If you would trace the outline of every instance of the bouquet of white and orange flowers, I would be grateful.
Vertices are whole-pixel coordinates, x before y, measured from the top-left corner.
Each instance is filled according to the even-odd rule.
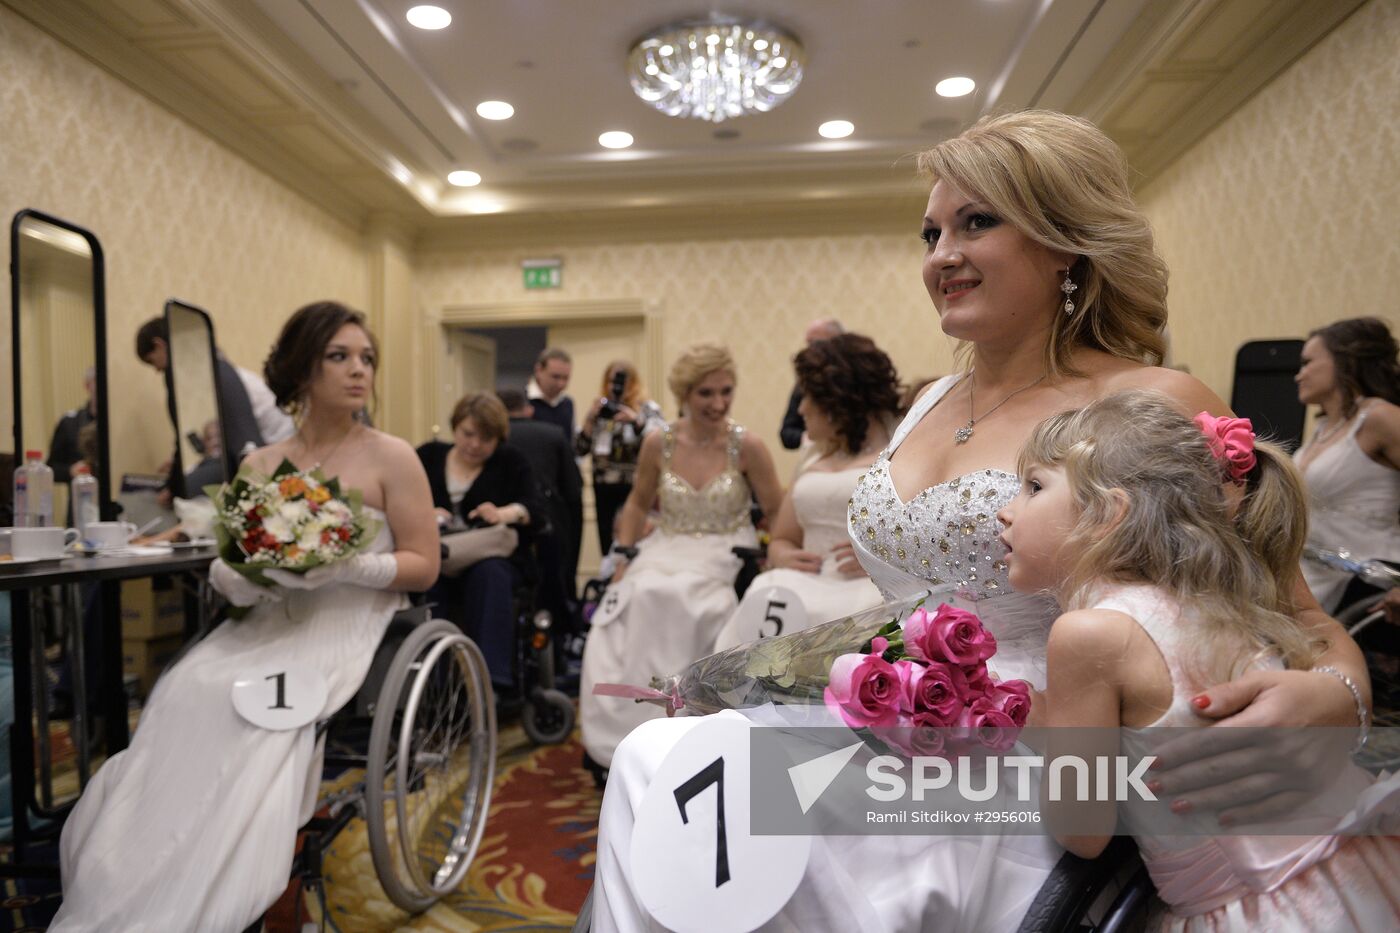
[[[364,511],[359,491],[342,491],[338,479],[325,477],[319,470],[300,471],[285,458],[270,477],[244,467],[229,483],[206,490],[216,507],[215,530],[221,559],[250,580],[264,586],[274,585],[262,571],[273,569],[301,572],[351,557],[369,546],[378,530],[378,522]]]

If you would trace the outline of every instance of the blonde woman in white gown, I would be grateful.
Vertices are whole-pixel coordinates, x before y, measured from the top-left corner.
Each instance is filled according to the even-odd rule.
[[[368,552],[299,576],[276,571],[284,585],[263,589],[217,560],[211,567],[210,580],[233,604],[253,607],[245,619],[224,622],[157,681],[130,747],[110,758],[89,783],[63,830],[61,850],[64,901],[50,929],[58,931],[241,931],[254,923],[287,887],[298,827],[312,815],[320,774],[321,753],[313,724],[289,731],[264,731],[241,718],[232,706],[231,686],[240,673],[269,664],[294,664],[316,669],[330,689],[321,718],[328,717],[358,690],[389,620],[406,602],[404,592],[425,590],[438,575],[438,540],[428,482],[412,448],[403,441],[364,426],[353,418],[371,398],[377,351],[360,313],[325,301],[301,309],[288,321],[267,363],[268,381],[284,407],[294,401],[305,413],[294,436],[249,455],[252,467],[269,474],[285,457],[302,470],[316,466],[363,494],[366,508],[384,523]]]
[[[867,336],[843,334],[811,344],[794,358],[802,400],[799,409],[805,420],[807,434],[821,453],[796,479],[771,526],[767,560],[771,568],[753,579],[739,608],[730,616],[714,645],[716,652],[755,638],[746,625],[765,616],[761,602],[771,587],[783,587],[801,598],[801,612],[788,612],[783,631],[759,631],[764,636],[790,633],[879,604],[881,595],[855,557],[846,529],[846,509],[858,478],[887,444],[900,397],[897,373],[891,360]]]
[[[707,343],[692,347],[673,364],[668,383],[684,413],[674,424],[648,435],[642,445],[634,484],[621,513],[614,549],[638,546],[637,558],[619,569],[605,599],[595,614],[585,649],[580,692],[580,725],[586,754],[605,769],[619,740],[644,720],[663,713],[656,707],[616,697],[592,695],[598,683],[647,684],[651,677],[675,672],[696,659],[712,653],[715,637],[737,603],[733,585],[741,564],[730,549],[757,543],[749,511],[753,496],[767,515],[776,513],[783,497],[772,460],[764,444],[728,418],[736,385],[733,360],[725,348]],[[659,500],[658,529],[639,541],[651,503]]]
[[[921,168],[935,179],[923,221],[923,277],[944,333],[969,345],[968,371],[937,381],[920,397],[854,493],[848,527],[858,557],[887,600],[930,589],[936,599],[973,609],[996,637],[999,649],[988,665],[1000,678],[1023,678],[1043,690],[1047,636],[1056,608],[1043,598],[1010,593],[995,514],[1020,487],[1015,471],[1019,446],[1041,419],[1123,389],[1155,388],[1187,412],[1227,413],[1226,405],[1195,378],[1161,367],[1167,270],[1153,250],[1150,228],[1131,198],[1121,151],[1091,123],[1061,114],[1034,111],[990,117],[922,155]],[[968,836],[942,835],[816,837],[805,876],[787,905],[763,929],[789,931],[963,931],[979,933],[1014,930],[1062,851],[1048,836]],[[683,717],[644,724],[618,747],[600,814],[593,929],[599,933],[658,929],[639,898],[629,861],[633,824],[652,777],[680,736],[704,719]],[[1257,726],[1357,725],[1356,705],[1349,690],[1331,673],[1269,670],[1212,688],[1202,715]],[[1343,670],[1366,691],[1369,684],[1359,650],[1302,587],[1294,593],[1300,621],[1332,646],[1316,663]],[[1258,789],[1211,788],[1174,766],[1159,779],[1203,810],[1223,812],[1258,799]],[[1273,791],[1295,788],[1296,767],[1284,773],[1261,771],[1251,777]]]

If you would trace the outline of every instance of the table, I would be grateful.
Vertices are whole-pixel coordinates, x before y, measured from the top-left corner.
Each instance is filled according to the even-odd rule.
[[[215,545],[205,547],[170,551],[169,555],[74,557],[51,563],[27,564],[6,568],[0,561],[0,591],[11,593],[12,636],[14,664],[15,721],[11,733],[13,839],[17,850],[33,836],[29,826],[29,813],[59,820],[66,812],[67,806],[50,811],[35,798],[33,704],[34,677],[42,674],[42,656],[35,662],[36,641],[30,604],[31,591],[47,587],[94,583],[100,585],[98,601],[103,638],[98,662],[104,673],[97,708],[105,712],[104,734],[108,756],[128,745],[127,700],[123,687],[120,594],[119,581],[163,575],[203,574],[217,554]],[[83,626],[80,618],[68,627],[72,635],[74,697],[73,742],[85,761],[87,753],[87,709],[83,671]],[[0,874],[28,873],[13,863],[0,869]],[[47,729],[46,710],[40,710],[43,728]]]

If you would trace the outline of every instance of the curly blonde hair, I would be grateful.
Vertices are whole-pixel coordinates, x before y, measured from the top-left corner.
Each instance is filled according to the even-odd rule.
[[[1080,555],[1065,587],[1071,607],[1091,600],[1095,583],[1147,583],[1167,591],[1181,606],[1193,608],[1208,626],[1196,639],[1198,668],[1217,678],[1230,679],[1261,654],[1276,654],[1293,668],[1308,668],[1322,647],[1294,619],[1291,592],[1306,536],[1307,508],[1302,483],[1286,452],[1269,442],[1255,441],[1256,465],[1246,478],[1242,501],[1229,491],[1227,476],[1198,426],[1158,392],[1132,391],[1113,394],[1078,410],[1061,413],[1041,422],[1019,453],[1018,472],[1023,475],[1036,464],[1063,468],[1079,517],[1066,545]]]
[[[733,357],[725,346],[714,343],[699,343],[691,346],[673,363],[667,378],[668,386],[679,406],[683,406],[687,395],[711,373],[723,371],[737,378]]]
[[[1051,375],[1076,374],[1071,362],[1075,350],[1085,346],[1122,358],[1159,366],[1165,355],[1167,267],[1155,250],[1150,225],[1130,194],[1126,161],[1119,147],[1090,121],[1056,112],[1032,110],[985,117],[961,134],[919,154],[918,169],[936,182],[944,181],[967,196],[980,198],[1023,234],[1046,248],[1075,256],[1069,274],[1079,289],[1073,295],[1077,310],[1071,315],[1056,313],[1046,354],[1046,369]]]

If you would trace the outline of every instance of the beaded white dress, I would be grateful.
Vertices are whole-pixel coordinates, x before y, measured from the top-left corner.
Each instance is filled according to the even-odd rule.
[[[765,571],[752,581],[740,606],[724,625],[714,645],[714,651],[722,651],[745,641],[739,620],[753,609],[747,603],[767,598],[762,594],[770,587],[783,587],[798,594],[802,602],[803,618],[791,619],[781,634],[788,634],[880,604],[884,599],[868,576],[848,577],[839,570],[831,549],[847,541],[846,520],[847,507],[858,478],[864,475],[865,466],[837,472],[804,472],[794,483],[791,494],[796,515],[803,534],[802,549],[823,556],[820,572],[816,574],[782,568]]]
[[[665,714],[659,707],[617,697],[593,695],[593,686],[603,682],[646,686],[653,677],[676,673],[693,661],[713,653],[716,634],[738,604],[733,585],[741,563],[730,551],[735,546],[752,547],[757,541],[750,517],[751,490],[738,465],[744,428],[732,424],[727,437],[727,467],[699,491],[671,468],[676,438],[669,426],[663,435],[663,460],[658,492],[660,515],[658,529],[638,543],[638,554],[621,581],[610,588],[592,619],[584,653],[580,691],[580,726],[583,745],[591,758],[608,767],[618,742],[640,723]]]
[[[997,470],[978,471],[929,488],[905,502],[897,495],[889,474],[889,459],[912,429],[958,381],[959,375],[941,379],[919,400],[892,437],[890,446],[859,479],[849,509],[849,532],[859,559],[886,600],[897,600],[930,589],[936,600],[974,610],[997,638],[999,649],[988,665],[1001,678],[1024,678],[1040,690],[1045,685],[1046,639],[1058,610],[1049,600],[1010,592],[995,514],[1019,489],[1017,476]],[[840,836],[815,838],[806,874],[786,907],[762,929],[770,931],[870,931],[874,933],[929,930],[986,933],[1014,930],[1063,851],[1049,835],[939,836]],[[628,861],[635,815],[652,778],[674,744],[703,718],[683,717],[645,723],[617,747],[601,811],[594,902],[594,931],[659,930],[637,895]]]
[[[247,670],[291,661],[319,672],[329,688],[322,719],[348,702],[362,683],[388,623],[407,602],[403,593],[342,584],[307,591],[287,590],[284,601],[259,605],[246,618],[224,622],[164,673],[153,689],[129,748],[113,756],[94,775],[64,827],[60,854],[65,899],[50,929],[56,931],[241,931],[248,927],[276,900],[288,884],[298,828],[312,815],[320,783],[322,754],[313,723],[295,730],[269,731],[250,724],[234,710],[231,693],[233,681]],[[395,547],[386,521],[368,552],[389,554]],[[383,514],[366,506],[383,523]]]

